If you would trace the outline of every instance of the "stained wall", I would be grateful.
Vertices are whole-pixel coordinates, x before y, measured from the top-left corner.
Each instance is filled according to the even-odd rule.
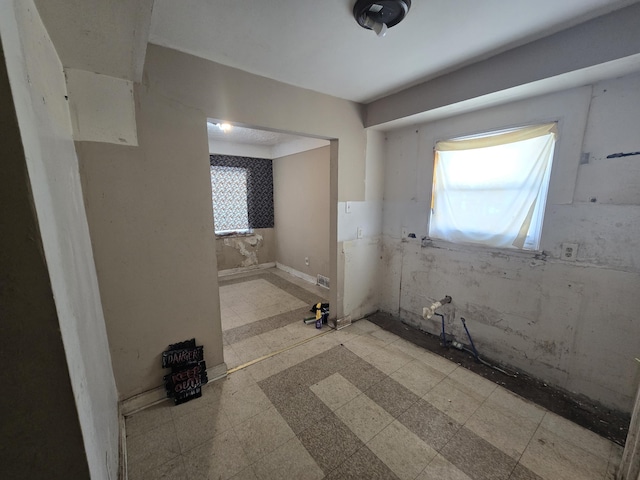
[[[455,320],[447,327],[463,341],[467,341],[458,317],[465,317],[479,350],[488,357],[515,367],[562,388],[628,412],[631,408],[638,380],[636,362],[640,325],[635,319],[640,303],[640,208],[638,156],[606,159],[611,153],[640,151],[637,126],[640,121],[640,78],[638,74],[394,131],[387,134],[383,225],[384,247],[383,310],[400,314],[424,330],[439,334],[439,324],[421,318],[422,307],[448,294],[452,296]],[[459,245],[436,241],[421,245],[421,237],[427,236],[433,165],[433,147],[436,140],[542,121],[558,121],[559,132],[541,241],[541,252],[517,252]],[[561,258],[562,243],[578,243],[577,259],[569,262]],[[416,239],[402,238],[402,228],[416,235]]]

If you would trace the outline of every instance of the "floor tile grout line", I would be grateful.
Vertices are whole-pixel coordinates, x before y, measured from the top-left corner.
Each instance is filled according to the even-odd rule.
[[[183,456],[187,454],[197,448],[203,445],[207,442],[213,439],[218,436],[223,434],[231,430],[233,430],[233,426],[224,408],[221,407],[221,411],[229,423],[229,428],[225,430],[218,432],[211,437],[206,439],[199,443],[185,450],[182,449],[182,446],[178,440],[179,447],[180,451],[180,455]],[[174,421],[174,426],[177,433],[177,426],[175,423],[176,418],[172,418],[172,421]],[[201,407],[202,410],[210,408],[210,404],[205,406]],[[234,432],[233,432],[235,437],[235,430]]]
[[[544,419],[548,412],[547,413],[546,409],[544,414],[539,421],[534,431],[522,452],[519,456],[510,474],[509,479],[517,467],[520,463],[527,449],[535,437],[538,431],[541,427],[543,419]],[[539,476],[536,472],[532,472],[535,474]],[[606,476],[606,471],[605,474]],[[545,480],[547,479],[542,479]]]
[[[270,326],[267,324],[276,323],[286,320],[286,317],[290,316],[298,310],[303,310],[307,313],[307,306],[295,308],[275,315],[272,315],[240,325],[222,330],[223,336],[237,336],[242,337],[238,340],[234,338],[234,341],[225,340],[231,345],[238,343],[268,332],[274,329],[296,324],[299,320],[299,318],[293,319],[281,325],[275,326]],[[265,330],[258,333],[254,333],[250,330]]]
[[[142,475],[162,466],[176,459],[177,458],[182,456],[182,449],[179,441],[177,438],[177,430],[174,421],[173,417],[171,417],[170,421],[172,425],[174,433],[173,438],[175,438],[178,448],[178,453],[159,465],[153,466],[144,470],[139,472],[139,475]],[[164,423],[169,423],[168,421]]]
[[[252,472],[257,476],[254,469],[253,470],[253,465],[263,458],[262,457],[253,462],[250,461],[249,457],[245,448],[240,440],[240,438],[237,433],[236,428],[240,425],[249,420],[260,414],[260,413],[255,415],[248,418],[241,422],[236,425],[231,425],[231,429],[235,439],[238,443],[245,459],[247,461],[248,465],[241,470],[232,476],[236,475],[247,468],[251,468]]]
[[[227,333],[227,336],[235,333],[239,331],[249,330],[247,333],[251,333],[250,330],[264,330],[258,333],[247,335],[240,339],[232,342],[226,341],[231,345],[235,344],[274,330],[280,328],[296,324],[300,318],[289,321],[279,326],[271,326],[265,327],[268,323],[272,323],[278,320],[283,320],[297,310],[304,310],[306,312],[307,305],[303,307],[299,307],[279,314],[273,315],[263,318],[241,325],[224,330],[223,331],[223,338]],[[243,333],[238,335],[242,337]]]
[[[333,332],[333,329],[325,332],[318,334],[303,340],[279,350],[250,361],[238,366],[228,370],[226,375],[229,375],[243,369],[267,359],[287,351],[304,344],[309,342],[320,337],[327,335]]]
[[[443,457],[441,458],[444,458],[438,451],[434,449],[434,450],[436,453],[436,454],[414,478],[414,480],[421,476],[424,472],[435,460],[439,455]]]
[[[535,435],[540,429],[544,429],[564,442],[582,451],[588,456],[599,456],[595,454],[573,441],[562,437],[553,431],[548,429],[542,425],[544,418],[549,414],[554,415],[558,415],[556,413],[545,409],[545,413],[539,423],[533,435],[531,440],[535,437]],[[606,479],[611,451],[607,460],[607,464],[605,468],[604,477]],[[604,439],[611,443],[616,444],[607,439]],[[523,456],[526,449],[525,449],[522,454]],[[577,427],[584,428],[579,425]],[[527,448],[531,442],[531,441],[527,445]],[[569,419],[568,421],[572,423]],[[588,431],[590,430],[584,429]]]

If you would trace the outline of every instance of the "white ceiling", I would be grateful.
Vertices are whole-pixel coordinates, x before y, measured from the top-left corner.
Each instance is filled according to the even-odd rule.
[[[229,130],[223,132],[217,125],[223,121],[212,119],[207,119],[207,129],[209,141],[209,153],[274,159],[329,145],[329,140],[314,138],[238,126],[234,126]]]
[[[213,141],[218,141],[235,143],[240,144],[256,145],[271,146],[299,140],[306,137],[269,131],[246,128],[233,125],[232,129],[225,132],[215,125],[219,121],[209,120],[207,123],[208,137]]]
[[[630,0],[414,0],[407,18],[381,38],[357,25],[352,15],[353,0],[264,0],[260,1],[222,0],[155,0],[151,23],[150,42],[199,56],[229,66],[290,84],[347,99],[365,103],[516,46],[550,34],[607,12],[638,2]]]

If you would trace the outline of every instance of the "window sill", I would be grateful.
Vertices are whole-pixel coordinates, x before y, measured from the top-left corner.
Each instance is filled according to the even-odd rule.
[[[410,241],[419,243],[422,248],[438,248],[453,251],[470,252],[485,253],[493,256],[506,258],[509,257],[516,257],[546,261],[548,257],[544,251],[532,250],[525,250],[489,247],[480,245],[461,243],[454,243],[444,240],[425,237],[422,240],[418,239],[405,239]]]
[[[236,232],[215,233],[215,235],[216,239],[220,238],[221,239],[227,238],[246,237],[254,235],[253,231],[242,232],[244,231],[238,231]]]

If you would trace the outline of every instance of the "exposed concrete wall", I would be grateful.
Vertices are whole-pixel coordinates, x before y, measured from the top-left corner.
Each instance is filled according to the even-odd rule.
[[[640,150],[637,126],[640,121],[640,75],[631,75],[620,79],[601,82],[593,86],[570,90],[388,133],[384,214],[384,252],[383,309],[400,314],[423,329],[438,334],[439,324],[421,319],[421,308],[447,294],[452,295],[457,324],[450,326],[460,339],[465,339],[458,317],[465,316],[479,351],[492,358],[503,361],[558,386],[628,412],[631,408],[639,377],[632,358],[636,356],[640,325],[635,321],[640,305],[640,203],[637,192],[640,175],[635,157],[604,159],[610,153]],[[549,256],[545,260],[531,253],[509,252],[437,242],[421,248],[420,237],[427,234],[435,140],[516,125],[557,119],[560,132],[554,162],[540,248]],[[576,262],[560,261],[562,242],[579,244]],[[416,233],[417,240],[399,238],[402,226]],[[580,164],[581,151],[590,152],[588,164]]]
[[[220,237],[216,237],[215,241],[216,249],[217,267],[219,271],[257,266],[261,264],[272,263],[276,262],[276,240],[275,229],[271,228],[254,229],[253,233],[248,235],[244,235]]]
[[[87,467],[92,478],[117,479],[119,427],[117,397],[82,194],[77,159],[72,138],[71,122],[62,65],[40,18],[32,0],[0,2],[0,31],[12,94],[4,90],[2,98],[13,98],[25,160],[17,167],[22,179],[15,178],[17,193],[25,183],[25,162],[35,213],[26,214],[25,222],[38,220],[29,227],[32,236],[25,238],[24,251],[15,252],[27,256],[18,277],[32,274],[33,290],[27,289],[22,300],[32,302],[13,312],[20,324],[13,336],[2,336],[6,347],[22,345],[21,368],[28,369],[19,377],[25,386],[7,394],[24,401],[24,405],[4,409],[11,419],[25,422],[15,436],[7,433],[2,449],[22,447],[22,469],[34,472],[30,478],[55,477],[45,466],[57,469],[59,478],[87,478]],[[33,406],[27,387],[33,383],[38,390],[32,394],[43,404],[27,413],[24,409]],[[45,265],[40,255],[34,256],[34,249],[40,249],[40,236],[49,278],[43,278]],[[76,421],[81,428],[84,454],[78,444]],[[2,326],[9,326],[10,316],[3,316]],[[24,472],[13,474],[2,471],[11,478],[19,478]],[[69,412],[70,405],[62,402],[74,402],[75,415]],[[70,421],[68,426],[59,426],[61,418]],[[62,362],[61,338],[67,363]],[[5,286],[18,287],[11,279]],[[61,385],[49,386],[58,379]],[[7,140],[13,141],[9,130]],[[51,295],[55,301],[54,312]],[[52,378],[42,378],[50,373]],[[22,415],[14,417],[21,409]]]
[[[330,242],[329,229],[330,196],[329,187],[330,151],[328,146],[276,159],[273,162],[276,261],[314,278],[319,274],[329,277],[330,273],[329,242]],[[305,265],[305,257],[309,259],[309,264]]]

